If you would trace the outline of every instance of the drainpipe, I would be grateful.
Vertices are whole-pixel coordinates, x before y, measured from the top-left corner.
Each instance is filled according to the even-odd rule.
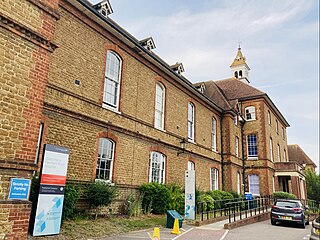
[[[220,137],[221,149],[220,147],[221,151],[221,162],[222,178],[222,190],[225,190],[225,182],[224,165],[224,158],[223,151],[224,153],[223,148],[223,131],[222,126],[223,126],[222,122],[223,120],[223,116],[221,113],[220,118]]]
[[[244,147],[244,127],[246,122],[244,118],[240,115],[239,118],[239,120],[241,124],[241,135],[242,151],[242,168],[243,184],[243,194],[245,194],[246,189],[245,172],[245,164]]]

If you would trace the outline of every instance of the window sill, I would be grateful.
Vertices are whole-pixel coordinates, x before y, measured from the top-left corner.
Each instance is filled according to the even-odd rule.
[[[246,119],[246,123],[247,122],[255,121],[257,119],[249,119],[251,120]]]
[[[114,183],[113,183],[109,180],[99,179],[95,179],[95,182],[101,182],[107,184],[111,186],[114,186],[116,184]]]
[[[155,129],[165,133],[168,132],[164,129],[161,129],[156,127],[154,127]]]
[[[258,160],[258,157],[248,157],[248,160]]]
[[[121,113],[122,112],[118,111],[118,109],[113,108],[108,105],[104,103],[102,104],[102,108],[109,110],[113,112],[121,115]]]
[[[196,144],[194,140],[192,140],[188,139],[188,142],[191,143]]]

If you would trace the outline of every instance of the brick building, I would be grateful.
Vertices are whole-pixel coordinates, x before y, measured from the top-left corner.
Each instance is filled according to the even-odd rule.
[[[29,201],[8,201],[9,182],[12,177],[32,178],[33,171],[40,169],[43,144],[48,143],[70,148],[67,181],[90,182],[100,179],[119,186],[123,200],[129,192],[135,192],[142,183],[154,181],[167,184],[174,183],[184,186],[184,170],[195,168],[197,187],[202,190],[224,189],[240,192],[251,191],[255,194],[266,195],[280,189],[301,195],[300,187],[304,186],[302,169],[298,162],[288,162],[288,153],[286,129],[289,125],[267,94],[251,86],[248,77],[249,70],[240,48],[231,66],[232,78],[219,81],[212,81],[193,84],[181,74],[184,70],[181,63],[170,65],[154,53],[155,43],[151,37],[138,40],[108,17],[113,11],[108,0],[96,5],[84,0],[22,0],[12,5],[10,1],[5,0],[0,9],[0,37],[1,99],[0,152],[0,206],[2,210],[0,218],[5,227],[0,229],[0,237],[5,236],[9,239],[19,235],[22,240],[25,236],[29,219],[30,205]]]

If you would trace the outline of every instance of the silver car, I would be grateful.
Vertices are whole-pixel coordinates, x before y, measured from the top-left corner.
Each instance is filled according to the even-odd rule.
[[[312,222],[311,235],[309,239],[312,240],[319,240],[320,238],[320,216],[318,217]]]
[[[299,200],[283,199],[277,199],[275,204],[272,206],[271,213],[271,224],[274,225],[278,222],[291,222],[296,223],[305,228],[305,225],[309,224],[309,220],[308,216],[305,215],[305,211],[306,209],[301,203]]]

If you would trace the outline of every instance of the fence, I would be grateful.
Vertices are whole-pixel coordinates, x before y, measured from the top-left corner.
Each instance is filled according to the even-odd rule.
[[[269,210],[276,200],[272,195],[257,197],[251,200],[247,200],[244,198],[231,199],[221,200],[217,200],[213,202],[197,202],[197,214],[200,218],[201,222],[202,221],[224,216],[229,218],[229,224],[233,221],[240,220],[248,217],[263,213],[269,211]],[[311,200],[307,200],[299,199],[303,205],[308,205],[308,211],[313,212],[319,211],[320,206],[318,202]]]

